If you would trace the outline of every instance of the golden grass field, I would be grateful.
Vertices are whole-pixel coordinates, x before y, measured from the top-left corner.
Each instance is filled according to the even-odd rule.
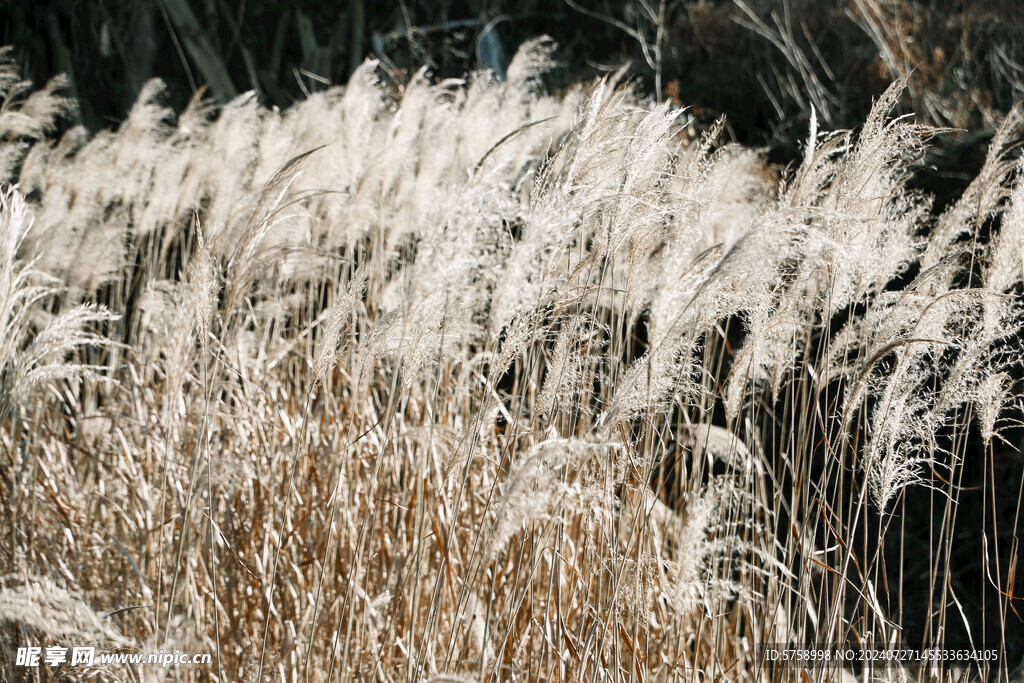
[[[0,675],[11,680],[563,681],[1008,680],[1020,663],[797,670],[763,667],[756,643],[865,643],[918,650],[966,641],[1021,653],[1020,456],[1024,188],[1014,153],[1024,118],[1014,109],[995,134],[982,169],[957,202],[940,209],[907,182],[937,130],[891,113],[905,83],[895,82],[856,132],[808,130],[800,165],[772,168],[759,152],[724,142],[721,123],[700,129],[674,104],[653,105],[614,76],[551,95],[539,80],[554,65],[551,41],[539,38],[521,47],[502,82],[482,72],[438,83],[421,73],[398,83],[367,61],[350,80],[279,112],[246,94],[218,108],[199,97],[182,113],[161,106],[162,84],[152,80],[116,130],[53,132],[72,107],[58,80],[34,90],[4,54],[0,76]],[[15,666],[19,646],[94,645],[99,651],[211,653],[210,666]],[[966,593],[958,570],[966,553],[984,565],[984,581]],[[982,497],[978,521],[962,539],[961,496]]]

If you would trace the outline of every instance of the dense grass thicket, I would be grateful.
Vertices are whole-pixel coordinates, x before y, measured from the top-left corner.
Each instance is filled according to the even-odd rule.
[[[366,61],[346,86],[318,93],[285,111],[267,110],[249,94],[216,109],[198,96],[180,115],[161,106],[161,83],[152,80],[117,131],[53,133],[74,103],[60,96],[60,80],[33,91],[7,59],[0,66],[0,665],[13,679],[15,649],[26,644],[95,644],[103,650],[211,652],[210,667],[41,667],[31,675],[128,680],[450,681],[847,680],[852,672],[763,668],[755,643],[870,643],[910,648],[975,643],[1016,656],[1006,667],[974,666],[974,676],[1007,681],[1022,657],[1020,420],[1024,191],[1014,153],[1024,117],[1013,110],[995,135],[983,168],[960,199],[941,212],[906,184],[937,129],[889,116],[906,82],[893,83],[857,132],[808,130],[800,166],[773,169],[754,151],[721,142],[722,123],[696,131],[683,108],[650,105],[613,78],[548,95],[541,78],[553,65],[551,41],[539,38],[521,47],[502,81],[484,73],[437,83],[422,73],[398,84]],[[931,667],[856,669],[857,680],[956,680],[964,666],[940,661]],[[965,536],[961,500],[975,499]]]

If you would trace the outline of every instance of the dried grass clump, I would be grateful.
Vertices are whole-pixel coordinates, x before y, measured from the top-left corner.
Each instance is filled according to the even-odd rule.
[[[963,472],[980,468],[987,502],[1014,500],[1018,487],[991,484],[1003,440],[1019,437],[1023,187],[1010,153],[1017,118],[1009,117],[980,178],[949,211],[935,218],[928,197],[906,189],[910,171],[935,131],[889,114],[906,82],[893,84],[859,133],[809,133],[802,165],[781,177],[752,151],[721,143],[721,121],[688,143],[680,109],[646,106],[631,89],[606,80],[553,97],[540,87],[554,55],[548,40],[525,44],[504,82],[483,73],[437,84],[424,73],[394,84],[370,61],[349,82],[277,112],[244,95],[217,110],[198,98],[178,117],[160,105],[161,84],[151,82],[121,128],[91,136],[74,129],[58,140],[0,136],[0,154],[25,157],[0,203],[0,440],[5,574],[38,577],[0,591],[3,626],[57,636],[68,630],[49,613],[60,603],[79,622],[87,595],[93,627],[146,648],[212,652],[214,668],[177,673],[182,677],[422,680],[762,680],[755,642],[845,643],[860,638],[912,647],[941,643],[947,628],[965,624],[990,642],[1013,635],[1013,527],[987,539],[987,611],[960,607],[950,568],[958,498],[969,490]],[[915,483],[934,490],[930,511],[939,532],[927,541],[930,611],[904,602],[904,550],[913,539],[898,530]],[[912,611],[930,624],[913,632]]]
[[[23,581],[21,576],[10,575],[0,579],[0,622],[28,627],[60,644],[72,643],[77,646],[102,645],[109,647],[123,647],[131,645],[131,641],[118,634],[110,624],[103,621],[103,615],[96,614],[81,599],[44,577],[30,577]]]

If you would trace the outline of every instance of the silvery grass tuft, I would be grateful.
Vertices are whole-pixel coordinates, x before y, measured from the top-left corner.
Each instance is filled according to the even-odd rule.
[[[131,666],[67,670],[68,677],[357,680],[767,680],[752,646],[765,641],[823,645],[868,640],[911,648],[940,645],[951,632],[1018,653],[1020,473],[1011,449],[1020,440],[1024,186],[1015,153],[1021,113],[1008,114],[975,181],[943,212],[909,182],[936,130],[891,114],[906,83],[893,83],[859,131],[809,131],[799,166],[781,170],[724,138],[725,121],[698,130],[682,108],[652,104],[614,76],[552,96],[543,84],[558,51],[544,38],[524,43],[503,80],[486,71],[439,83],[423,70],[400,82],[368,60],[344,87],[330,87],[283,111],[265,109],[252,92],[218,107],[198,96],[179,114],[162,105],[163,83],[151,81],[117,130],[54,132],[73,104],[60,97],[60,79],[33,93],[0,52],[0,450],[3,490],[0,649],[90,639],[105,649],[210,652],[212,668],[171,674]],[[973,494],[991,511],[969,545],[959,516]],[[984,567],[984,581],[968,586],[958,565]],[[923,673],[893,665],[881,675],[907,681]],[[1008,670],[981,667],[980,676],[1003,681]],[[953,666],[939,662],[928,675],[954,675]]]
[[[36,391],[47,386],[55,386],[66,380],[102,377],[100,366],[83,361],[67,362],[66,356],[85,347],[101,347],[111,342],[93,330],[96,325],[116,319],[115,315],[93,303],[82,304],[51,316],[45,305],[60,293],[59,281],[47,274],[36,269],[36,259],[25,261],[20,251],[32,227],[32,216],[17,188],[11,187],[0,192],[0,417],[7,419],[12,411],[25,405]]]

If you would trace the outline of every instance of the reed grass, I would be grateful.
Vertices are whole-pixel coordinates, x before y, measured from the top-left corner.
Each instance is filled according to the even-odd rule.
[[[69,106],[50,87],[26,96],[10,60],[0,64],[0,178],[6,185],[0,211],[0,451],[3,463],[0,641],[8,677],[19,646],[91,642],[117,650],[211,652],[210,669],[60,669],[55,676],[115,679],[462,681],[843,680],[839,672],[772,672],[759,665],[754,643],[871,643],[914,648],[945,645],[957,629],[992,648],[1020,642],[1019,516],[1023,478],[1005,444],[1019,438],[1024,189],[1014,155],[1022,117],[1008,116],[981,173],[960,201],[941,214],[907,184],[930,139],[943,131],[889,116],[906,82],[894,83],[858,132],[819,132],[813,122],[799,168],[773,169],[755,152],[722,142],[722,122],[696,134],[683,109],[646,104],[631,87],[608,79],[550,96],[538,84],[553,62],[550,42],[541,38],[522,47],[503,82],[486,73],[435,83],[423,72],[400,84],[367,61],[349,81],[279,112],[243,94],[217,110],[199,97],[178,115],[160,105],[161,83],[151,82],[118,130],[51,137],[53,119]],[[986,582],[980,607],[956,592],[959,499],[974,489],[964,474],[981,469]],[[884,669],[884,680],[954,680],[962,671],[940,661],[927,671]],[[925,491],[928,534],[914,537],[908,496]],[[972,671],[987,680],[1007,680],[1013,666]]]

